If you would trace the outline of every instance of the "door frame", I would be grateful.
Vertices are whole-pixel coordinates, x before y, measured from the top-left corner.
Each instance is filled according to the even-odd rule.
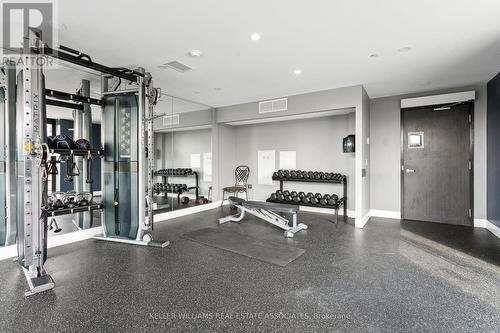
[[[454,107],[456,105],[467,104],[470,108],[470,115],[469,130],[470,136],[469,155],[469,159],[471,166],[469,177],[470,179],[470,211],[471,209],[469,220],[471,228],[474,226],[474,118],[475,108],[474,101],[462,102],[452,103]],[[450,102],[445,104],[428,105],[415,107],[400,108],[400,180],[400,196],[401,216],[401,220],[404,220],[404,111],[443,107],[450,106]]]

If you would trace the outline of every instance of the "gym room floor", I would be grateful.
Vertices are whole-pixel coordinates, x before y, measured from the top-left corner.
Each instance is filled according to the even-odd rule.
[[[284,239],[282,231],[250,216],[240,223],[229,223],[220,227],[269,241],[284,242],[305,249],[306,253],[284,268],[187,240],[180,236],[186,232],[208,227],[218,228],[217,218],[228,214],[225,207],[156,224],[157,237],[170,240],[172,245],[163,249],[126,245],[90,240],[50,249],[46,267],[56,282],[56,289],[27,298],[22,295],[26,286],[20,267],[9,259],[0,262],[1,305],[0,332],[63,331],[81,332],[96,331],[112,331],[135,332],[142,331],[249,332],[278,330],[291,332],[372,331],[438,331],[453,332],[476,331],[498,331],[500,325],[500,245],[495,236],[485,229],[477,228],[472,230],[462,227],[374,218],[362,230],[345,223],[332,224],[324,214],[300,213],[299,221],[309,224],[308,232],[300,232],[292,239]],[[262,315],[281,313],[281,318],[259,319]]]

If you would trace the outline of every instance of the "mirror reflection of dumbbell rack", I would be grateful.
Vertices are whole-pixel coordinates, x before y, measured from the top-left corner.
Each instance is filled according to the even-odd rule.
[[[183,184],[163,183],[156,183],[153,187],[153,194],[156,195],[160,195],[162,192],[166,198],[167,197],[169,192],[170,193],[177,194],[177,199],[179,205],[180,203],[180,197],[184,192],[188,192],[189,190],[187,184]]]
[[[306,204],[302,202],[288,202],[291,204],[305,206],[327,208],[335,210],[336,215],[338,214],[338,210],[341,205],[343,209],[344,221],[347,221],[347,176],[337,173],[313,172],[308,172],[308,178],[304,178],[303,174],[306,171],[301,172],[300,170],[280,170],[277,172],[273,173],[272,180],[280,182],[280,191],[284,192],[283,188],[284,182],[300,182],[315,183],[338,184],[343,184],[343,197],[337,200],[336,204],[330,205]],[[315,175],[312,178],[311,175]],[[300,179],[299,176],[302,176]]]
[[[163,191],[167,197],[167,193],[178,193],[177,199],[179,205],[180,201],[180,195],[184,192],[188,192],[194,189],[195,191],[196,201],[200,200],[199,199],[199,178],[198,173],[190,168],[172,168],[168,169],[163,169],[159,170],[154,173],[157,176],[162,176],[162,181],[165,186],[168,184],[168,177],[182,177],[195,176],[195,186],[188,188],[186,184],[187,189],[176,192],[171,192]],[[173,185],[175,184],[170,184]]]

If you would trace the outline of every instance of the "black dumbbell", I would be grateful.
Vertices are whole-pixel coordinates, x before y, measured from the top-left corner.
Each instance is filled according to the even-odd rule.
[[[315,195],[311,192],[308,192],[307,195],[308,198],[313,198],[314,196]]]
[[[290,171],[290,178],[292,179],[296,179],[297,177],[297,172],[295,171]]]
[[[304,196],[302,199],[302,203],[305,204],[310,204],[310,198],[308,196]]]
[[[324,196],[323,195],[319,193],[317,193],[313,196],[315,196],[315,198],[319,200],[320,199]]]
[[[283,194],[281,190],[276,190],[275,194],[276,192],[276,195]]]
[[[322,197],[327,200],[331,198],[332,197],[328,194],[326,194]]]
[[[273,179],[278,179],[279,177],[280,179],[279,174],[278,172],[274,172],[272,176]]]
[[[286,191],[283,191],[283,195],[286,195],[284,196],[289,195],[290,195],[290,192],[288,190],[284,190]]]
[[[319,172],[319,175],[320,179],[325,179],[324,176],[325,178],[325,173],[323,172]]]
[[[316,197],[312,197],[310,200],[310,204],[315,205],[316,205],[320,202],[319,201]]]
[[[290,194],[292,197],[297,196],[297,192],[295,191],[291,191]]]
[[[314,175],[314,176],[316,180],[320,180],[321,178],[321,176],[319,172],[316,172]]]
[[[291,195],[285,195],[284,199],[286,200],[284,201],[291,202],[293,199]]]
[[[277,197],[275,193],[272,193],[270,196],[269,200],[272,201],[276,201],[277,199]]]
[[[286,170],[284,172],[284,178],[286,179],[290,179],[291,177],[290,171]]]
[[[300,196],[296,195],[297,196],[293,196],[292,200],[296,203],[300,203],[302,199]]]
[[[323,206],[327,205],[328,201],[327,199],[323,197],[323,199],[322,197],[319,201],[319,203]]]
[[[301,199],[305,197],[306,197],[305,193],[303,192],[299,192],[298,195]]]
[[[283,201],[285,200],[285,197],[283,193],[279,193],[277,196],[278,201],[282,202]]]

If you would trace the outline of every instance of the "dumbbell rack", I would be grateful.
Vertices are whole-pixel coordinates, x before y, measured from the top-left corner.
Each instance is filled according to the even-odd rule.
[[[85,206],[76,206],[71,208],[49,209],[45,210],[44,213],[52,217],[65,215],[86,212],[90,212],[94,210],[99,210],[104,208],[103,203],[92,203]],[[48,153],[49,157],[54,157],[55,155],[68,156],[89,156],[89,154],[95,156],[104,157],[104,149],[63,149],[59,148],[55,149],[49,148]],[[93,195],[93,191],[91,191],[92,197]]]
[[[280,189],[283,193],[283,182],[299,182],[316,183],[343,184],[343,198],[338,200],[342,202],[344,218],[345,222],[347,218],[347,177],[343,176],[341,180],[332,179],[328,180],[324,179],[309,179],[289,178],[285,178],[287,179],[276,177],[272,177],[272,181],[280,181]],[[293,204],[305,206],[318,207],[318,205],[312,205],[301,203],[293,203]],[[321,206],[321,208],[328,208],[338,210],[339,206],[332,206],[331,208],[327,206]]]
[[[92,155],[103,156],[104,154],[104,150],[102,149],[88,149],[90,150],[82,149],[50,149],[48,150],[49,154],[57,154],[67,156],[71,155],[76,156],[86,156],[90,153]]]
[[[102,203],[96,203],[98,204],[93,204],[85,206],[78,206],[71,208],[53,209],[49,209],[45,211],[46,215],[52,217],[59,216],[63,215],[79,213],[96,210],[103,209],[104,207]]]
[[[176,175],[171,174],[171,175],[164,174],[160,174],[157,172],[153,173],[157,176],[161,176],[162,178],[163,184],[168,184],[168,177],[185,177],[194,175],[195,177],[195,187],[188,187],[188,191],[194,188],[195,190],[196,200],[199,200],[199,177],[197,172],[195,171],[190,171],[192,172],[188,173]],[[178,202],[180,202],[180,196],[183,192],[181,191],[178,195]]]

